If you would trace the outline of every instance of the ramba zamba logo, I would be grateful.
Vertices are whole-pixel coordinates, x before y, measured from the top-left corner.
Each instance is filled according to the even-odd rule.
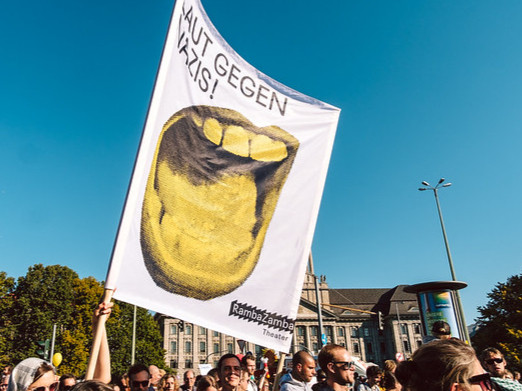
[[[295,324],[295,320],[287,317],[268,312],[268,311],[254,307],[244,303],[240,303],[235,300],[231,302],[229,313],[229,316],[235,316],[239,318],[278,330],[293,333]]]
[[[258,261],[268,227],[299,147],[299,141],[293,136],[277,126],[257,127],[235,110],[209,106],[191,106],[178,111],[164,125],[158,140],[147,183],[143,202],[140,233],[141,248],[146,267],[155,283],[166,291],[201,300],[208,300],[231,292],[241,286],[250,275]]]

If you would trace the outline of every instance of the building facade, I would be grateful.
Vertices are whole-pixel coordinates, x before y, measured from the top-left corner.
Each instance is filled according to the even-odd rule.
[[[388,359],[395,359],[397,352],[408,358],[422,343],[422,328],[416,295],[404,292],[404,284],[393,288],[373,289],[333,289],[328,286],[325,277],[319,278],[317,290],[314,276],[307,273],[305,279],[290,353],[305,349],[316,355],[321,347],[321,337],[318,324],[317,291],[320,296],[323,331],[328,343],[335,343],[346,347],[350,354],[366,362],[371,362],[381,365]],[[188,369],[192,369],[199,374],[199,364],[209,364],[215,366],[220,356],[226,353],[241,353],[240,343],[244,345],[243,352],[250,351],[260,358],[263,347],[248,342],[240,341],[233,337],[173,318],[157,314],[156,318],[160,325],[166,352],[165,360],[167,365],[181,373]],[[383,315],[379,324],[379,312]]]

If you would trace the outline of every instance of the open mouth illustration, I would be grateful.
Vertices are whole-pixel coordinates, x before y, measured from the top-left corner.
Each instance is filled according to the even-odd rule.
[[[208,300],[231,292],[243,284],[256,266],[270,222],[299,147],[299,140],[277,126],[257,127],[242,115],[234,110],[208,106],[192,106],[175,113],[165,124],[159,137],[144,196],[141,223],[141,247],[146,267],[156,284],[166,291],[201,300]]]

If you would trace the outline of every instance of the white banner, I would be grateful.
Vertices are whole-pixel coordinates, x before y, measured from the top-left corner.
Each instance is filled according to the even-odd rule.
[[[115,298],[280,351],[289,352],[306,267],[340,110],[290,89],[261,73],[243,60],[222,38],[212,24],[198,0],[184,0],[176,3],[144,131],[107,278],[106,289],[116,289]]]

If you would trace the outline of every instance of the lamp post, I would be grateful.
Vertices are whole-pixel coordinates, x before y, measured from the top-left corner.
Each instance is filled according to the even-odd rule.
[[[426,186],[418,189],[420,191],[432,190],[435,198],[440,221],[444,241],[449,264],[452,278],[453,281],[457,281],[450,250],[443,219],[440,205],[438,197],[438,189],[448,187],[452,185],[452,183],[444,183],[445,179],[441,178],[438,182],[436,186],[431,186],[427,181],[422,181],[422,185]],[[458,310],[461,318],[463,333],[469,344],[471,342],[469,336],[467,328],[463,309],[460,296],[458,289],[456,292],[457,304]]]

